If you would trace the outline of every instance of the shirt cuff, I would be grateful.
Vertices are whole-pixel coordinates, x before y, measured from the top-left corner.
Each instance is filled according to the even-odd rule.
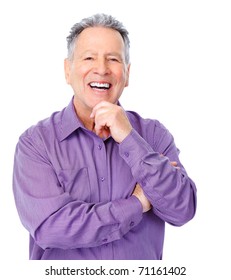
[[[134,227],[139,224],[142,219],[143,211],[142,205],[138,199],[138,198],[133,195],[127,199],[121,199],[116,201],[119,205],[119,210],[120,208],[119,214],[117,218],[120,222],[121,226],[121,231],[124,235],[126,233]]]
[[[138,132],[133,129],[132,130],[128,136],[119,144],[119,153],[122,158],[123,158],[130,167],[134,167],[132,166],[139,161],[146,155],[150,153],[154,153],[151,147],[138,133]]]

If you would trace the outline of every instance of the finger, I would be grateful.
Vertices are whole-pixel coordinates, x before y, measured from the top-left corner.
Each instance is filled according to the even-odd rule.
[[[103,129],[99,130],[101,131],[96,132],[97,136],[101,137],[99,138],[104,138],[105,139],[109,137],[110,135],[110,134],[109,130]]]
[[[180,167],[176,166],[179,164],[175,161],[174,161],[170,163],[172,164],[171,165],[177,169],[180,170]]]
[[[105,138],[109,137],[110,133],[110,129],[109,128],[106,124],[102,123],[103,124],[97,123],[95,123],[95,127],[94,128],[96,135],[97,135],[102,138]]]
[[[108,106],[110,103],[105,101],[102,101],[100,102],[93,108],[91,113],[90,118],[95,118],[96,113],[98,110],[103,108],[104,107]]]

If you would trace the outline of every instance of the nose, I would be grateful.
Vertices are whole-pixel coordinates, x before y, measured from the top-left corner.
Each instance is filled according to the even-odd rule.
[[[110,72],[109,66],[106,59],[104,58],[98,58],[95,62],[94,69],[94,73],[102,76],[109,74]]]

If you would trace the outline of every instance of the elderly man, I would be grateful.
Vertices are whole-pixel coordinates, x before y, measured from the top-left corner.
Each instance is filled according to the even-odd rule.
[[[40,121],[37,125],[31,127],[22,134],[17,145],[15,155],[13,187],[17,209],[23,225],[30,232],[30,259],[162,259],[165,222],[179,227],[193,218],[196,208],[196,186],[188,176],[178,157],[178,150],[169,131],[157,120],[144,119],[135,112],[126,112],[119,103],[119,99],[125,87],[128,86],[130,65],[128,32],[120,22],[108,15],[97,14],[74,25],[68,37],[68,56],[65,60],[65,75],[67,83],[73,88],[74,95],[69,105],[61,111],[53,113],[48,119]]]

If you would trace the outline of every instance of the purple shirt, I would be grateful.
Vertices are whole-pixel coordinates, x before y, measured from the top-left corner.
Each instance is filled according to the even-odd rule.
[[[16,204],[22,224],[30,232],[30,259],[131,259],[162,259],[165,222],[178,226],[182,225],[194,217],[196,206],[196,188],[193,182],[188,176],[178,157],[179,152],[174,143],[173,137],[165,127],[156,120],[143,119],[136,112],[126,112],[133,127],[132,131],[121,144],[116,143],[112,137],[103,140],[92,132],[86,129],[76,115],[72,100],[68,107],[59,112],[55,113],[49,118],[28,129],[20,138],[16,148],[14,170],[13,187]],[[140,202],[135,196],[131,195],[137,182],[141,185],[146,196],[152,204],[152,210],[142,214],[142,206]],[[170,161],[177,161],[180,170],[172,166]]]

